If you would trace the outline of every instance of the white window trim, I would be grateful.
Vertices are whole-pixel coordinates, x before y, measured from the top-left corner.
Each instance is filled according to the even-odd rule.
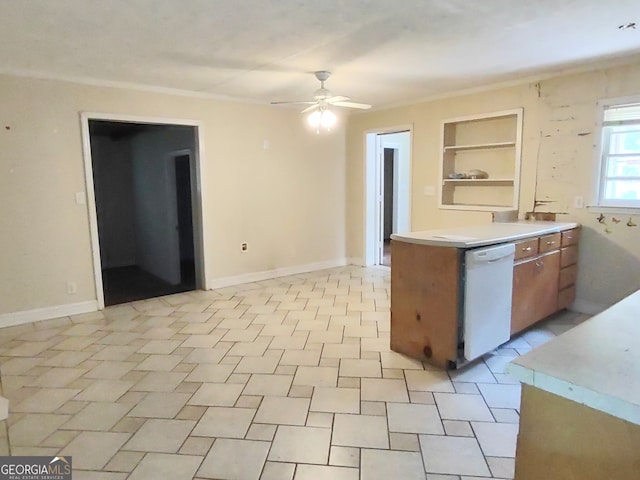
[[[586,208],[591,211],[606,213],[617,213],[635,215],[640,214],[640,206],[636,205],[631,206],[613,205],[609,205],[600,203],[600,193],[603,186],[603,167],[602,156],[603,134],[603,122],[605,109],[614,106],[627,104],[640,103],[640,95],[635,95],[631,96],[619,97],[598,100],[596,104],[596,119],[595,138],[593,158],[593,171],[597,173],[593,181],[591,202]]]

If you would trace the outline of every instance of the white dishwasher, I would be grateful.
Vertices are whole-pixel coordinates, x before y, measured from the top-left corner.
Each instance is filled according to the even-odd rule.
[[[464,356],[466,360],[472,360],[493,349],[509,340],[510,334],[514,252],[515,248],[512,243],[479,249],[469,250],[465,253],[464,315],[463,322]]]

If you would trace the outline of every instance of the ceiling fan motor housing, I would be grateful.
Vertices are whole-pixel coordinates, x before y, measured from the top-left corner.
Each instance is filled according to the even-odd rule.
[[[332,93],[327,89],[323,87],[317,89],[314,94],[314,99],[319,101],[320,100],[324,100],[328,98],[332,97]]]
[[[316,77],[320,82],[324,82],[325,81],[330,77],[331,73],[328,71],[317,71],[315,72],[314,72]]]
[[[324,100],[331,97],[332,93],[324,87],[324,82],[330,77],[330,72],[326,71],[316,71],[315,74],[316,78],[321,82],[321,87],[314,92],[314,99],[318,101]]]

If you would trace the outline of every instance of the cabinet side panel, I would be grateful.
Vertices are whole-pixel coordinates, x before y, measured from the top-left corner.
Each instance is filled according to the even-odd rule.
[[[459,277],[460,261],[457,249],[413,244],[404,242],[392,241],[391,294],[391,349],[418,359],[426,359],[436,365],[446,368],[449,361],[455,361],[457,357],[458,322],[460,297],[459,288]]]
[[[604,413],[527,385],[523,385],[520,424],[516,456],[515,480],[593,480],[616,479],[638,479],[640,470],[640,426],[627,422]]]

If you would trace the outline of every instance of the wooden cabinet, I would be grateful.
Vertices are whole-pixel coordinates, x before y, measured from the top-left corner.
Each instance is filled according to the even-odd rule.
[[[523,108],[480,115],[461,117],[445,120],[442,129],[442,140],[441,181],[439,199],[439,207],[445,209],[480,210],[492,211],[516,209],[518,205]],[[488,178],[474,178],[467,174],[474,170],[478,170],[488,173]]]
[[[425,359],[442,368],[449,368],[458,358],[458,320],[460,316],[461,296],[460,273],[461,269],[462,249],[429,246],[391,240],[391,245],[393,261],[391,271],[391,332],[390,345],[392,350],[405,354],[411,357]]]
[[[560,247],[561,237],[561,233],[553,233],[555,234],[545,235],[540,237],[539,242],[538,251],[541,253],[549,252],[555,250],[556,250]]]
[[[511,334],[516,333],[526,328],[557,311],[558,288],[560,259],[560,251],[556,251],[540,254],[515,264],[514,269],[512,307]]]
[[[538,237],[533,239],[528,239],[520,241],[515,243],[515,261],[534,256],[538,254]]]
[[[517,333],[559,310],[566,308],[575,301],[575,284],[577,276],[578,243],[581,229],[576,228],[567,231],[555,233],[517,242],[514,269],[511,334]]]
[[[465,249],[461,248],[435,246],[392,240],[391,297],[391,349],[414,358],[422,359],[442,368],[450,368],[463,360],[464,339],[463,331],[465,256]],[[579,229],[526,238],[515,242],[511,320],[511,335],[516,334],[572,303],[575,297],[575,283],[577,275],[577,265]]]
[[[568,308],[575,300],[576,294],[575,284],[577,277],[578,243],[580,236],[580,229],[576,228],[562,232],[561,239],[559,283],[558,288],[558,309]]]

